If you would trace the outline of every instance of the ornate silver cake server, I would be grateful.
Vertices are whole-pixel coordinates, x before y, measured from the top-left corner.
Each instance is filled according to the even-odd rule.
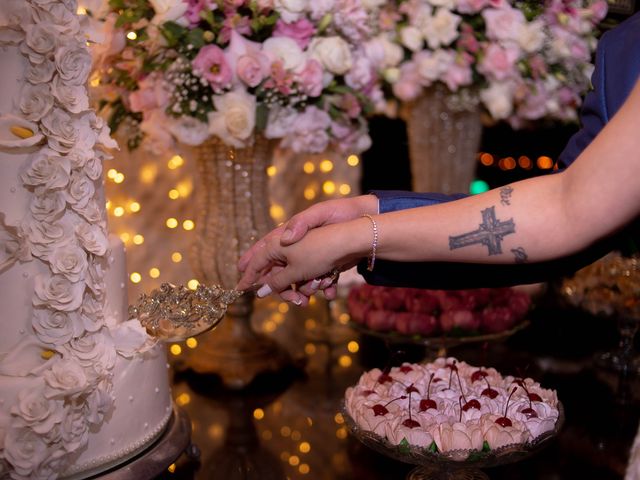
[[[208,287],[201,284],[194,290],[178,285],[163,283],[159,289],[154,290],[149,294],[142,294],[136,304],[129,307],[129,318],[137,318],[150,335],[160,340],[169,342],[181,341],[193,336],[198,335],[216,327],[224,317],[229,305],[245,294],[253,291],[228,290],[216,285]]]

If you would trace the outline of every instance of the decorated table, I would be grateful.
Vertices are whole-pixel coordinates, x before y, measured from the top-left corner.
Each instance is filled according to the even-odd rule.
[[[321,298],[306,308],[287,308],[274,300],[265,299],[256,304],[257,322],[268,325],[273,320],[281,325],[273,335],[293,352],[298,366],[258,378],[245,390],[232,392],[221,387],[214,377],[196,374],[181,365],[179,358],[173,365],[173,394],[177,404],[187,411],[192,421],[192,440],[201,451],[198,459],[182,456],[163,477],[193,479],[223,478],[228,479],[376,479],[405,478],[413,467],[375,452],[351,436],[341,412],[345,389],[355,383],[364,370],[404,361],[418,362],[423,359],[424,347],[389,345],[379,338],[348,327],[345,311],[335,304],[331,310]],[[506,339],[490,343],[462,345],[451,348],[447,353],[470,363],[495,367],[503,372],[527,375],[556,390],[565,411],[565,422],[560,432],[540,451],[522,461],[483,470],[492,479],[561,479],[590,478],[606,480],[623,478],[639,418],[640,383],[634,376],[600,368],[594,361],[594,354],[615,348],[617,337],[615,323],[571,308],[559,306],[555,299],[542,299],[529,316],[530,324]]]

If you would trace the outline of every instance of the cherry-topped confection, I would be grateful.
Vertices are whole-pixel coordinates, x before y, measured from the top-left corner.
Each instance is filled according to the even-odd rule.
[[[393,402],[398,400],[401,399],[405,399],[407,398],[406,394],[401,396],[397,397],[389,401],[385,404],[384,405],[378,404],[376,404],[371,407],[374,412],[375,417],[376,416],[382,416],[386,415],[389,411],[386,407]]]
[[[471,381],[474,382],[478,380],[480,380],[487,377],[488,376],[488,372],[487,372],[481,368],[480,369],[475,371],[471,376]]]
[[[431,409],[437,410],[437,405],[435,401],[430,398],[430,387],[433,380],[434,382],[434,373],[431,373],[427,391],[427,399],[421,399],[419,406],[419,409],[421,412],[426,410]]]
[[[474,399],[467,401],[465,397],[458,370],[457,371],[457,367],[455,371],[457,376],[460,389],[461,396],[465,403],[461,407],[462,411],[467,411],[472,408],[480,410],[481,406],[480,402],[478,400]]]
[[[454,370],[456,373],[457,371],[456,361],[454,359],[453,363],[449,364],[446,364],[446,368],[449,368],[450,370],[449,384],[448,386],[449,390],[451,387],[453,374]]]
[[[510,427],[513,425],[511,420],[507,417],[507,412],[509,404],[510,399],[517,389],[517,385],[516,387],[514,387],[509,396],[506,403],[505,407],[504,416],[499,418],[495,420],[496,421],[494,422],[503,427]]]
[[[406,393],[411,394],[412,392],[419,393],[419,390],[415,387],[413,383],[407,387],[406,388]]]
[[[491,399],[495,399],[499,394],[499,392],[491,387],[487,378],[483,377],[487,384],[487,388],[486,388],[481,392],[481,396],[485,396]]]
[[[408,365],[403,365],[398,369],[403,373],[407,373],[413,371],[413,368]]]
[[[525,389],[527,393],[527,397],[529,401],[529,407],[527,407],[521,410],[520,413],[524,414],[528,419],[535,418],[539,417],[538,416],[537,412],[532,408],[532,402],[531,397],[527,390]]]
[[[413,391],[418,392],[418,390],[413,387],[413,383],[411,386],[406,389],[409,391],[409,404],[408,406],[409,418],[404,420],[401,424],[409,428],[415,428],[420,426],[420,424],[416,421],[412,419],[411,414],[411,401],[412,399],[411,394]],[[414,390],[409,390],[412,386]]]
[[[383,384],[387,382],[393,382],[393,378],[387,373],[385,373],[383,372],[378,378],[378,383]]]

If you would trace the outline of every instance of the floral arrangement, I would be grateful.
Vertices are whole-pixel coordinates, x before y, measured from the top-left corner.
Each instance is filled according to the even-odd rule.
[[[258,131],[269,139],[281,139],[281,145],[299,152],[323,152],[330,144],[344,151],[363,151],[370,145],[364,114],[372,110],[370,98],[382,97],[373,69],[358,60],[363,56],[362,47],[374,33],[379,1],[338,0],[327,2],[294,0],[109,0],[107,11],[93,14],[103,19],[97,39],[95,83],[100,82],[99,94],[113,130],[122,129],[130,147],[136,147],[144,138],[157,150],[165,149],[176,141],[197,146],[213,135],[229,145],[243,148]]]
[[[103,159],[110,157],[106,149],[116,146],[105,123],[89,106],[86,84],[91,68],[91,60],[74,2],[69,0],[6,0],[0,15],[0,50],[2,54],[4,99],[0,117],[0,144],[7,175],[16,174],[10,191],[25,198],[2,206],[0,217],[0,273],[19,263],[35,262],[33,280],[26,269],[21,277],[33,292],[28,328],[21,330],[22,339],[0,357],[0,371],[3,379],[15,378],[6,384],[8,396],[15,385],[22,385],[14,401],[0,402],[0,477],[18,479],[50,479],[59,476],[87,445],[90,430],[98,429],[113,408],[112,373],[118,353],[135,342],[147,342],[143,330],[125,325],[123,330],[107,326],[112,319],[105,315],[105,270],[109,257],[105,209],[101,188]],[[18,327],[19,319],[6,318],[8,335],[12,326]],[[14,271],[4,282],[14,281],[19,276]]]
[[[479,105],[493,121],[507,120],[514,128],[536,119],[549,118],[566,121],[575,119],[582,94],[587,90],[592,69],[591,56],[596,44],[596,24],[606,15],[607,5],[604,0],[396,0],[381,8],[379,19],[380,32],[365,49],[386,84],[387,98],[407,102],[418,98],[424,89],[436,84],[444,85],[452,94],[452,108],[467,108]]]

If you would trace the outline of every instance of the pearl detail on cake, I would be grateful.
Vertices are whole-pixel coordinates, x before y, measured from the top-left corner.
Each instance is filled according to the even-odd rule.
[[[134,400],[134,398],[131,394],[128,398],[129,402],[133,402]]]
[[[29,273],[25,272],[24,271],[22,275],[24,279],[29,278]]]
[[[160,388],[159,387],[155,387],[154,391],[156,394],[160,392]]]
[[[11,187],[10,190],[11,193],[15,193],[16,191],[16,187]]]

